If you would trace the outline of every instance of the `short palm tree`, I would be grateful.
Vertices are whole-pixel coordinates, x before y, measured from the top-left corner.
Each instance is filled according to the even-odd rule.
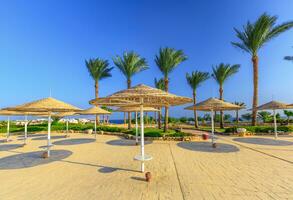
[[[240,65],[237,64],[233,65],[221,63],[218,66],[214,67],[213,66],[213,71],[212,76],[218,84],[219,86],[219,99],[222,100],[223,100],[223,86],[224,84],[229,78],[230,77],[239,71]],[[223,119],[223,113],[221,110],[220,122],[220,127],[223,128],[224,128]]]
[[[147,69],[148,69],[148,65],[146,59],[141,57],[141,56],[136,53],[132,51],[130,52],[124,52],[122,56],[116,56],[113,60],[114,63],[117,67],[122,73],[125,77],[127,81],[127,88],[129,89],[131,86],[131,78],[136,74]],[[128,129],[131,129],[131,114],[129,111],[128,116]]]
[[[193,103],[195,106],[196,102],[197,91],[196,93],[197,88],[200,86],[201,82],[202,83],[208,79],[210,78],[209,73],[206,72],[194,71],[191,74],[187,73],[186,75],[186,79],[189,86],[191,87],[193,96]],[[198,128],[198,119],[196,110],[194,110],[194,116],[195,124],[195,128]]]
[[[272,118],[272,116],[270,112],[264,111],[260,111],[260,113],[259,111],[257,116],[261,121],[262,119],[263,123],[265,123],[271,120]]]
[[[99,59],[101,58],[97,58],[95,59],[90,59],[85,61],[86,65],[91,77],[94,79],[95,83],[95,98],[98,98],[99,96],[99,81],[112,76],[111,73],[111,69],[112,71],[113,67],[109,67],[109,64],[107,60]],[[96,118],[97,123],[99,123],[99,118],[97,115]]]
[[[177,50],[173,48],[169,48],[167,47],[165,48],[160,48],[159,53],[159,54],[155,56],[155,62],[158,67],[162,73],[164,77],[165,87],[165,91],[168,92],[169,90],[169,74],[181,63],[187,59],[187,58],[182,50]],[[167,132],[168,126],[168,107],[165,107],[164,127],[164,132]]]
[[[287,118],[287,122],[289,125],[290,119],[290,117],[293,117],[293,111],[287,110],[285,110],[283,111]]]
[[[162,78],[158,80],[155,78],[154,80],[155,86],[156,88],[161,90],[165,90],[165,83],[163,78]],[[161,129],[161,108],[157,108],[159,109],[158,116],[158,128]]]
[[[255,21],[257,22],[252,23],[248,21],[246,25],[243,27],[243,31],[237,30],[239,29],[234,28],[236,35],[240,41],[238,42],[232,42],[232,45],[243,50],[251,55],[251,59],[253,64],[253,86],[254,88],[253,95],[252,122],[252,125],[256,125],[257,110],[258,102],[258,59],[259,61],[258,54],[259,50],[267,43],[274,38],[293,27],[293,21],[288,22],[278,25],[276,23],[277,17],[268,15],[269,14],[264,13]]]
[[[246,106],[244,102],[234,102],[234,104],[240,106],[241,107],[245,107]],[[236,122],[238,125],[239,121],[239,110],[236,110]]]

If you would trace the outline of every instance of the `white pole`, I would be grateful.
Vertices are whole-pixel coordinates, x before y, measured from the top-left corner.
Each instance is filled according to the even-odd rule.
[[[10,133],[10,118],[8,115],[7,120],[7,143],[9,141]]]
[[[24,138],[24,144],[26,144],[27,136],[27,115],[25,115],[25,131],[24,135],[25,133]]]
[[[68,136],[69,126],[69,119],[67,117],[66,122],[66,136]]]
[[[214,123],[213,110],[211,110],[211,119],[212,133],[212,144],[214,144]]]
[[[47,150],[48,158],[50,156],[50,152],[51,140],[50,142],[51,136],[51,112],[48,117],[48,131],[47,146]]]
[[[279,138],[278,137],[277,128],[276,116],[276,112],[277,111],[273,110],[274,118],[274,127],[275,139]]]
[[[95,139],[96,137],[96,132],[97,126],[97,122],[96,118],[97,120],[97,115],[95,115],[95,122],[94,127],[95,131],[94,129]]]
[[[144,119],[143,104],[143,99],[141,99],[140,112],[140,120],[141,126],[140,130],[141,128],[141,134],[140,136],[141,140],[141,156],[142,160],[141,165],[141,172],[144,172]]]
[[[135,122],[136,136],[136,146],[138,143],[138,120],[137,117],[138,119],[137,112],[135,112],[135,113]]]

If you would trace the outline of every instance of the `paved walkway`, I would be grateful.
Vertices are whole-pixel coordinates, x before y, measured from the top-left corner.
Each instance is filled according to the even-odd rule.
[[[45,145],[46,141],[42,135],[32,137],[25,147],[19,147],[22,141],[15,138],[13,142],[0,145],[0,199],[8,200],[13,199],[53,199],[57,200],[76,199],[134,199],[172,199],[176,200],[213,199],[293,199],[293,166],[292,162],[293,150],[293,138],[280,138],[278,143],[273,143],[270,138],[256,137],[260,139],[247,138],[253,140],[244,140],[245,138],[221,137],[218,141],[218,149],[212,149],[209,142],[155,142],[145,145],[146,153],[153,156],[153,160],[146,163],[146,170],[152,172],[152,181],[148,183],[144,181],[144,175],[139,172],[139,163],[133,160],[134,156],[139,153],[139,147],[134,145],[131,141],[123,140],[114,136],[98,136],[96,142],[91,135],[74,134],[69,138],[55,137],[53,141],[54,145],[51,159],[40,159],[40,146]]]

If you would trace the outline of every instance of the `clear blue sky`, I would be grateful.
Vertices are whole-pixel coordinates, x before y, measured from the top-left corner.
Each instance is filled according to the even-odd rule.
[[[264,12],[279,16],[278,22],[293,20],[293,0],[247,0],[243,1],[227,0],[218,1],[210,0],[194,1],[190,0],[166,1],[137,0],[129,1],[76,1],[54,0],[40,1],[36,0],[18,1],[2,0],[0,8],[0,54],[1,80],[0,107],[11,106],[37,99],[47,97],[51,88],[53,97],[73,104],[82,108],[89,108],[88,101],[94,97],[94,84],[85,66],[85,59],[98,57],[110,60],[112,66],[112,56],[120,55],[127,50],[134,50],[148,60],[150,69],[133,77],[133,85],[141,83],[153,86],[154,78],[160,78],[161,74],[154,62],[154,57],[160,47],[166,46],[184,50],[188,57],[187,61],[180,65],[170,76],[170,91],[178,95],[191,96],[191,91],[185,80],[185,74],[194,70],[200,70],[210,72],[212,66],[222,62],[234,64],[241,64],[241,70],[224,85],[224,98],[229,101],[244,101],[250,108],[252,95],[252,68],[249,55],[231,46],[230,42],[236,40],[233,27],[239,28],[249,20],[253,21]],[[263,48],[260,53],[259,86],[260,104],[273,99],[293,103],[293,63],[283,60],[284,55],[293,55],[293,29],[277,38]],[[113,77],[102,81],[100,85],[100,96],[104,96],[126,87],[126,80],[116,68],[113,71]],[[201,86],[198,91],[198,100],[203,100],[212,96],[218,96],[218,87],[214,80],[210,79]],[[182,110],[182,106],[171,110],[171,116],[191,116],[191,112]],[[114,118],[120,117],[116,113]]]

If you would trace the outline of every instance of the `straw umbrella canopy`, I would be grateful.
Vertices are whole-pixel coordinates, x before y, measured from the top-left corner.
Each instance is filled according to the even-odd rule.
[[[208,111],[212,112],[211,113],[211,117],[212,133],[212,142],[213,146],[215,144],[214,131],[214,127],[213,112],[216,111],[235,110],[239,110],[243,108],[243,107],[221,100],[214,98],[210,98],[206,100],[198,103],[194,105],[186,107],[185,109],[188,110]]]
[[[61,101],[53,98],[52,97],[48,97],[48,98],[41,99],[39,100],[13,107],[6,108],[6,110],[14,111],[27,112],[46,112],[48,117],[48,131],[47,150],[47,155],[49,158],[50,154],[50,148],[52,145],[50,141],[51,137],[50,135],[51,133],[51,117],[54,112],[72,112],[78,111],[82,110],[74,106]]]
[[[83,110],[79,112],[78,113],[78,114],[83,115],[93,115],[97,116],[98,115],[110,114],[112,113],[108,111],[101,108],[97,106],[94,106],[88,109],[84,110]],[[95,137],[96,139],[97,119],[96,121],[97,117],[96,116],[95,120],[94,129]]]
[[[136,142],[136,146],[138,143],[138,119],[137,121],[138,115],[139,110],[140,112],[140,107],[136,106],[137,107],[125,106],[121,106],[121,107],[115,110],[115,112],[135,112],[135,124],[136,136],[135,138]],[[146,111],[152,111],[156,112],[160,110],[157,109],[152,107],[144,107],[143,110]]]
[[[7,143],[9,141],[10,133],[10,116],[25,116],[25,123],[24,140],[24,144],[26,144],[27,134],[27,116],[46,116],[46,113],[42,112],[23,112],[11,111],[3,109],[1,109],[0,112],[0,116],[7,116],[7,134],[6,139]]]
[[[54,117],[63,118],[70,116],[78,115],[80,115],[75,112],[60,112],[62,113],[57,113],[53,115]],[[66,119],[66,137],[68,137],[69,127],[69,121],[67,117]]]
[[[259,106],[259,107],[256,108],[256,110],[273,110],[274,126],[275,139],[279,138],[278,137],[277,129],[276,114],[276,110],[284,109],[288,109],[293,108],[293,105],[289,105],[281,102],[275,101],[271,101],[269,102],[264,104]]]
[[[136,86],[135,86],[125,90],[122,90],[111,95],[103,98],[99,98],[91,100],[90,104],[98,105],[115,106],[140,106],[140,112],[141,134],[141,151],[140,155],[135,156],[135,160],[141,161],[141,171],[144,172],[144,161],[150,160],[153,158],[149,155],[145,155],[144,150],[144,119],[143,121],[144,113],[144,106],[149,107],[147,106],[154,107],[162,107],[166,106],[167,107],[175,105],[185,104],[193,101],[190,98],[178,96],[164,91],[141,84]]]

